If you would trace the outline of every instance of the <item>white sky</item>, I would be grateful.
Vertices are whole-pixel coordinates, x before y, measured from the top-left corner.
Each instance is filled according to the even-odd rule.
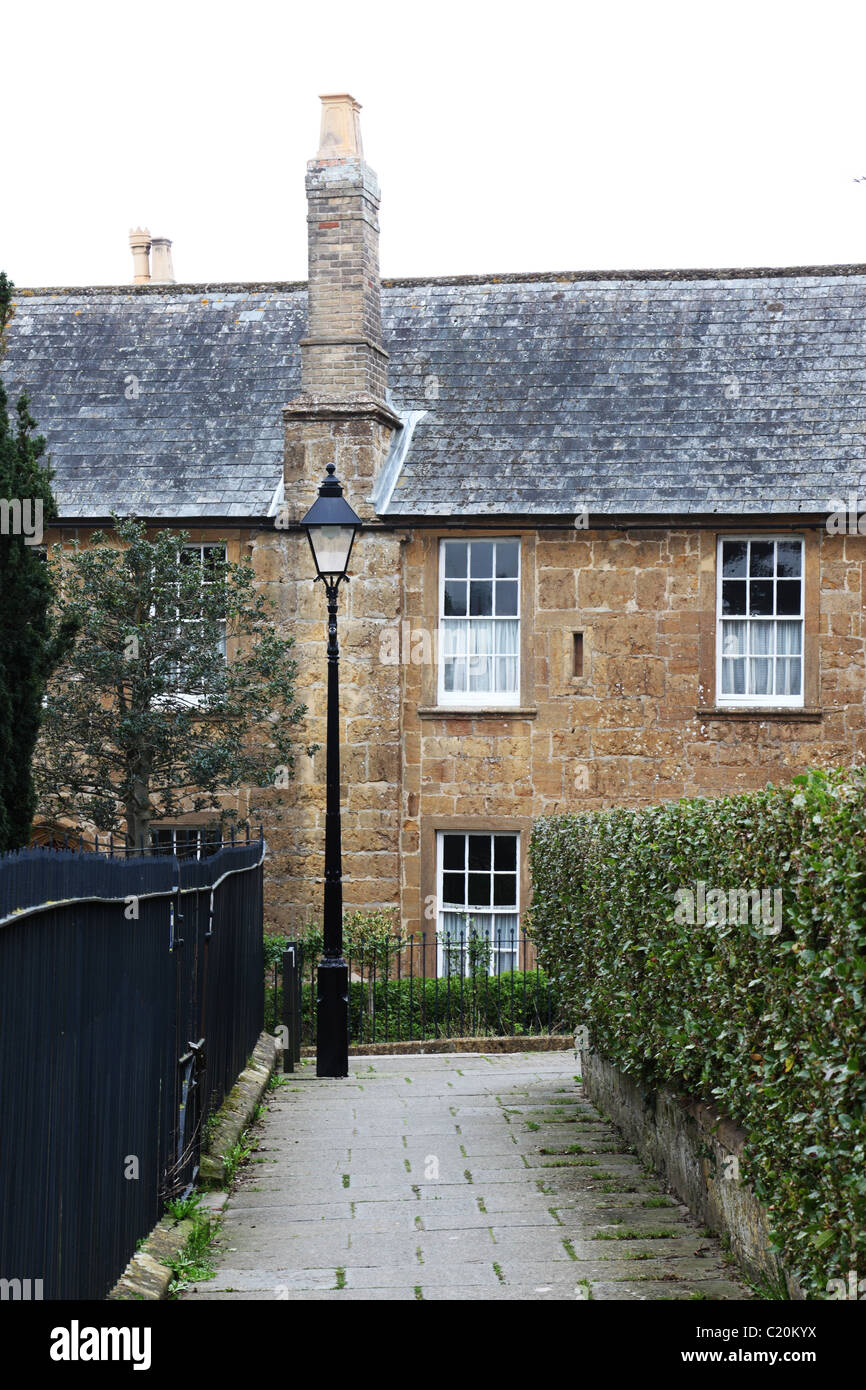
[[[172,238],[176,278],[184,281],[306,279],[305,163],[318,148],[319,93],[349,90],[361,103],[365,154],[383,186],[381,263],[384,276],[579,269],[866,263],[866,182],[864,111],[866,10],[860,3],[735,0],[723,4],[579,0],[575,3],[444,0],[429,6],[378,0],[253,1],[147,0],[31,0],[5,12],[3,22],[4,179],[0,217],[0,265],[20,287],[131,282],[128,230],[135,223]]]

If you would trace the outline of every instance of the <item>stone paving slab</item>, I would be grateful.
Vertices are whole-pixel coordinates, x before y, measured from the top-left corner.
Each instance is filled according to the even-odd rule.
[[[700,1300],[729,1301],[743,1296],[732,1289],[730,1280],[692,1277],[682,1280],[650,1280],[634,1285],[598,1280],[592,1284],[592,1299],[598,1301],[622,1300],[641,1301]]]
[[[576,1080],[573,1056],[560,1052],[521,1054],[444,1054],[350,1059],[351,1075],[343,1081],[318,1080],[309,1061],[268,1095],[268,1110],[254,1132],[259,1144],[228,1202],[218,1242],[216,1277],[180,1295],[187,1299],[322,1301],[539,1301],[749,1299],[716,1239],[699,1230],[687,1212],[641,1164],[610,1122],[597,1113]]]

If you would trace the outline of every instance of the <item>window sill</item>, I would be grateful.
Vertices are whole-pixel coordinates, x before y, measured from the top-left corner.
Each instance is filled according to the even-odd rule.
[[[421,706],[417,711],[419,718],[426,719],[478,718],[533,719],[537,717],[537,709],[533,707],[505,706],[481,706],[471,707]]]
[[[713,719],[762,720],[770,719],[805,722],[821,722],[824,712],[820,707],[777,706],[773,707],[749,706],[716,706],[695,709],[695,714],[701,717]]]

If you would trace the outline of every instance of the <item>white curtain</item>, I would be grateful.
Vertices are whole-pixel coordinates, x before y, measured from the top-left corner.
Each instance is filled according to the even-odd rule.
[[[519,620],[497,620],[495,636],[496,666],[496,691],[514,693],[519,690]]]
[[[519,619],[472,618],[443,620],[442,627],[444,674],[444,690],[455,693],[471,692],[476,693],[513,693],[519,690]]]
[[[754,695],[771,695],[773,688],[773,632],[774,624],[770,622],[751,622],[750,627],[750,652],[748,693]]]
[[[449,692],[461,693],[466,691],[466,631],[468,624],[463,620],[444,620],[442,624],[444,673],[444,689]]]
[[[469,690],[473,692],[488,692],[492,690],[492,656],[494,648],[494,632],[496,623],[494,619],[476,619],[469,624],[469,659],[468,664]]]
[[[800,695],[802,687],[802,621],[784,622],[780,621],[776,623],[776,695]]]
[[[722,694],[727,695],[799,695],[802,690],[802,620],[781,621],[742,620],[724,620],[722,627]]]
[[[517,914],[509,911],[509,913],[493,913],[492,918],[493,942],[493,972],[497,973],[518,968],[519,926]]]
[[[726,695],[746,694],[746,656],[748,636],[748,624],[746,620],[724,621],[722,627],[722,693]]]
[[[440,974],[468,973],[471,963],[467,940],[486,937],[490,944],[487,966],[489,973],[496,974],[518,968],[519,923],[517,912],[487,913],[469,913],[442,911],[440,915]],[[476,963],[481,953],[476,948]]]

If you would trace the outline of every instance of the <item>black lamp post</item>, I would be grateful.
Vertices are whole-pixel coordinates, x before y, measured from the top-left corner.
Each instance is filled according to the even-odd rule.
[[[340,581],[348,581],[347,569],[352,548],[361,520],[344,498],[342,486],[335,475],[335,464],[329,463],[317,499],[301,522],[309,541],[319,580],[324,583],[328,608],[328,680],[327,703],[325,852],[323,922],[323,956],[317,971],[317,1076],[335,1078],[348,1076],[348,968],[343,955],[339,717],[339,650],[337,638],[337,604]]]

